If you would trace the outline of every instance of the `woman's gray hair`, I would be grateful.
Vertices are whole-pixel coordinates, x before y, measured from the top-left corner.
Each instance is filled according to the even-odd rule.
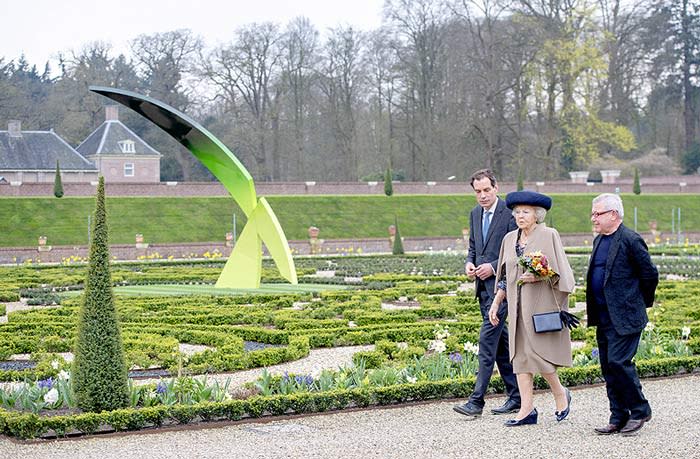
[[[544,222],[547,212],[547,210],[541,207],[537,206],[533,206],[525,204],[521,204],[528,207],[532,207],[534,210],[536,218],[536,223],[540,223]],[[513,208],[512,213],[512,214],[515,218],[515,208],[519,207],[521,205],[517,205]]]
[[[619,216],[620,220],[623,220],[624,214],[624,209],[622,201],[619,195],[610,193],[603,193],[593,199],[592,204],[594,205],[600,203],[602,203],[606,210],[612,210],[616,211]]]
[[[547,212],[547,210],[541,207],[535,206],[534,209],[535,209],[536,221],[537,223],[541,223],[544,222]]]

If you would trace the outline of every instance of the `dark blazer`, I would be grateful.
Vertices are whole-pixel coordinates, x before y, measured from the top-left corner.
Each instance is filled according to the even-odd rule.
[[[646,308],[651,307],[654,301],[655,293],[659,278],[657,269],[652,262],[646,244],[639,234],[622,225],[615,232],[611,242],[606,264],[603,291],[612,323],[618,334],[625,335],[641,332],[648,322]],[[586,294],[588,325],[599,325],[599,316],[597,304],[590,285],[592,272],[591,265],[593,259],[591,255],[587,277],[587,285]],[[593,254],[597,248],[600,238],[596,237],[593,244]]]
[[[490,263],[495,275],[483,281],[477,277],[475,290],[477,299],[482,288],[486,290],[491,301],[495,295],[495,277],[502,240],[507,233],[517,228],[512,212],[507,208],[504,201],[499,198],[491,220],[486,240],[484,241],[482,233],[483,208],[479,205],[473,208],[470,214],[470,226],[469,248],[467,262],[471,262],[476,266],[486,263]]]

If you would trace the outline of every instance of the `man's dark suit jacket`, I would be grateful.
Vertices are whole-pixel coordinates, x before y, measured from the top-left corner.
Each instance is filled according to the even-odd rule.
[[[482,289],[486,290],[491,301],[495,295],[495,274],[502,240],[507,233],[517,228],[512,212],[506,206],[504,201],[499,198],[491,220],[487,236],[485,242],[482,233],[483,209],[479,204],[470,212],[470,229],[469,248],[467,262],[471,262],[476,266],[486,263],[490,263],[493,269],[494,275],[484,281],[476,277],[476,297],[479,298],[479,294]]]
[[[646,308],[653,306],[656,288],[658,284],[658,272],[651,260],[646,244],[639,234],[622,225],[614,233],[610,246],[606,264],[603,290],[612,324],[619,335],[625,335],[641,332],[647,324],[648,320]],[[598,309],[591,285],[592,267],[593,256],[591,256],[587,277],[587,289],[586,294],[588,325],[600,325]],[[597,236],[593,244],[593,254],[597,248],[601,237]]]

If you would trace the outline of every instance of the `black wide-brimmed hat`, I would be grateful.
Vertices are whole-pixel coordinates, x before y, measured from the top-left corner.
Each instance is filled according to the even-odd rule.
[[[524,190],[523,191],[519,191],[508,193],[506,197],[506,206],[511,209],[518,205],[527,205],[537,207],[541,207],[548,211],[552,205],[552,199],[548,196],[534,191]]]

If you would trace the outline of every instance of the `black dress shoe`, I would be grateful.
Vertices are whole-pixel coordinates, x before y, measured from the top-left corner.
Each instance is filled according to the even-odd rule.
[[[651,419],[651,414],[641,419],[636,420],[631,418],[620,430],[621,436],[629,436],[636,435],[643,425]]]
[[[491,409],[491,414],[498,415],[512,413],[519,411],[520,407],[520,403],[515,401],[509,398],[502,406],[495,408]]]
[[[457,405],[453,406],[453,410],[459,413],[464,415],[473,417],[482,415],[483,407],[480,407],[474,403],[470,401],[463,405]]]
[[[537,410],[533,408],[533,411],[525,417],[519,420],[515,419],[512,419],[505,422],[504,425],[508,427],[512,427],[516,426],[532,424],[537,424],[538,414]]]
[[[599,434],[600,435],[609,435],[617,433],[620,431],[620,427],[618,425],[612,424],[608,424],[607,426],[594,428],[595,433]]]
[[[557,421],[560,422],[564,420],[569,414],[570,410],[571,399],[571,395],[570,390],[566,389],[567,406],[565,409],[560,412],[559,411],[555,411],[555,416]]]

